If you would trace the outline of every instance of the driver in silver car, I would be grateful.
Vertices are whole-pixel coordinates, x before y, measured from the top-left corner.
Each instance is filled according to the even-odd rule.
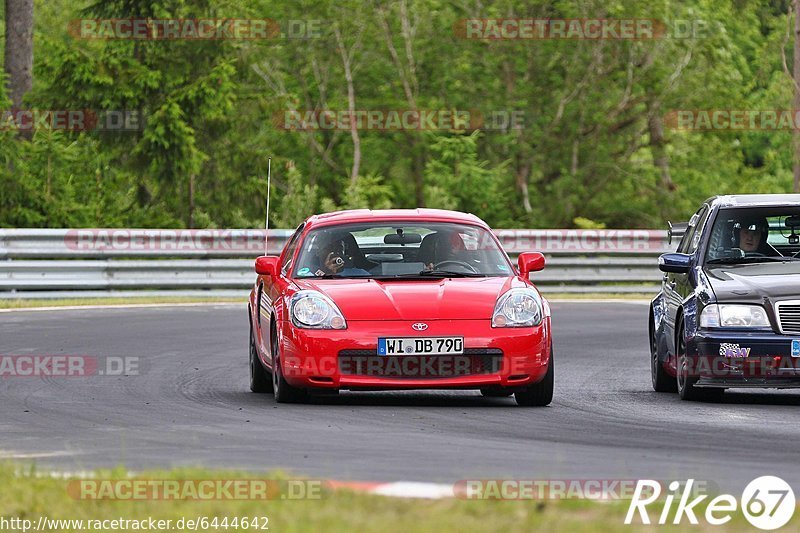
[[[737,241],[738,246],[743,252],[748,253],[765,255],[769,256],[776,255],[775,250],[767,243],[769,228],[766,218],[760,217],[751,217],[740,220],[734,224],[734,235]]]

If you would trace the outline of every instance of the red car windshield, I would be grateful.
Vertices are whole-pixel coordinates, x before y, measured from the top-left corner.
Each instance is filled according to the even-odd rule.
[[[435,276],[471,277],[510,276],[513,271],[510,261],[491,233],[482,227],[452,223],[373,222],[320,228],[310,231],[302,243],[293,276],[299,278],[329,277],[344,278],[391,278]]]

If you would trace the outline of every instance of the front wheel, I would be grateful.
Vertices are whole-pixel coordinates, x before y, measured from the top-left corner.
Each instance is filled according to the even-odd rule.
[[[554,387],[554,358],[553,351],[551,346],[548,368],[544,378],[539,382],[528,387],[525,390],[515,393],[515,400],[519,406],[547,406],[552,402]]]
[[[673,393],[677,391],[676,379],[667,372],[663,364],[659,359],[655,334],[655,329],[651,323],[650,332],[650,346],[651,378],[653,389],[657,392],[669,392]]]
[[[724,393],[724,389],[709,388],[699,388],[694,385],[698,382],[698,378],[690,376],[690,362],[687,353],[685,338],[684,321],[681,319],[676,329],[678,336],[676,343],[677,362],[676,383],[679,396],[682,400],[691,401],[716,402],[721,400]]]
[[[291,386],[283,376],[281,359],[277,339],[277,335],[273,333],[272,346],[273,362],[272,381],[275,399],[279,403],[301,403],[307,400],[308,396],[305,390]]]
[[[273,391],[273,382],[270,373],[265,370],[259,359],[254,338],[254,332],[251,323],[250,327],[249,344],[250,389],[253,393],[269,393]]]

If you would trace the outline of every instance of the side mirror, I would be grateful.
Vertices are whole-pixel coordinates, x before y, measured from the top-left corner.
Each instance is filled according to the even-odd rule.
[[[669,273],[687,274],[690,271],[692,256],[687,254],[677,253],[669,253],[659,256],[659,268],[662,272]]]
[[[522,252],[518,258],[518,265],[521,276],[527,278],[530,272],[535,272],[543,270],[546,262],[543,254],[539,252]]]
[[[275,256],[261,256],[256,259],[255,264],[255,270],[257,274],[262,275],[274,276],[278,271],[278,265],[279,257]]]

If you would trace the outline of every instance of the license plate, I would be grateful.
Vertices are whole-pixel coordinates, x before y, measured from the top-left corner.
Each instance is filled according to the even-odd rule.
[[[791,351],[791,356],[794,357],[800,357],[800,340],[792,340]]]
[[[463,354],[463,337],[390,337],[390,338],[378,338],[378,355],[440,355]]]

